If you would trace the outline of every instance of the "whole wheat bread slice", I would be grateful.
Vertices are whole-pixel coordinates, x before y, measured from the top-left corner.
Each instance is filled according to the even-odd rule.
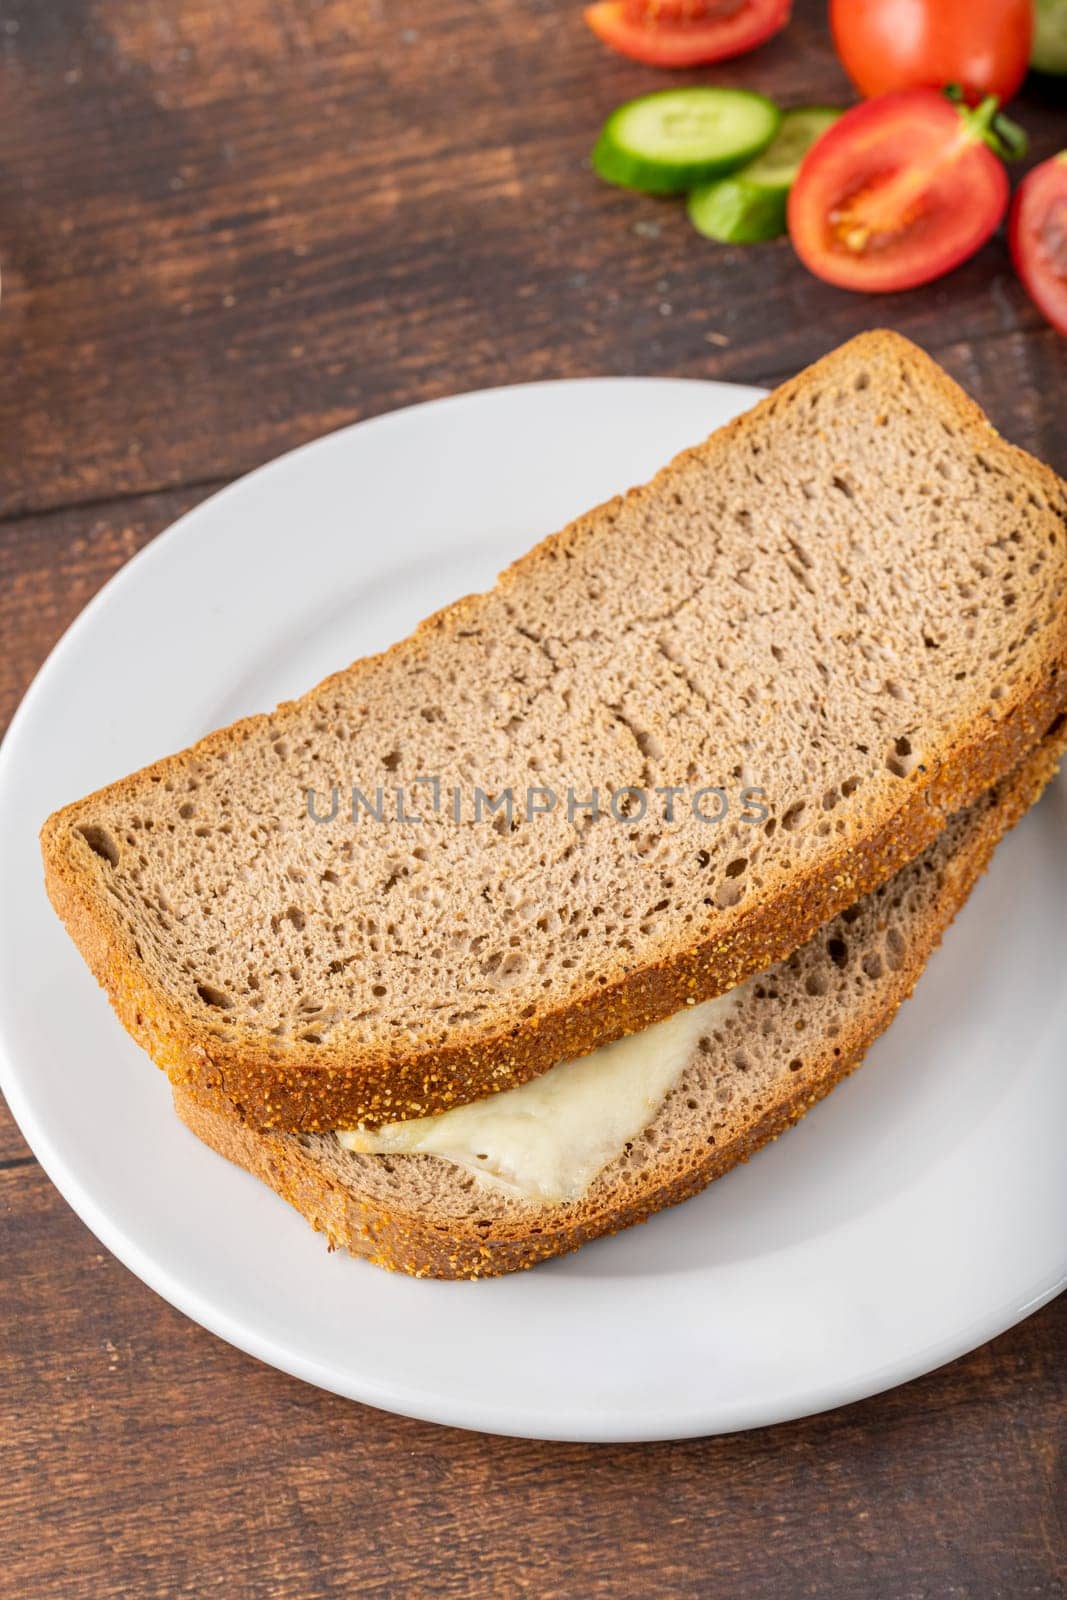
[[[257,1132],[224,1105],[183,1087],[174,1089],[175,1108],[191,1130],[215,1150],[256,1175],[296,1207],[330,1242],[378,1264],[422,1276],[473,1278],[521,1269],[638,1222],[654,1212],[690,1197],[795,1122],[857,1064],[911,991],[936,945],[987,863],[997,840],[1036,798],[1057,764],[1064,742],[1064,731],[1044,742],[1014,774],[950,821],[938,840],[887,883],[842,914],[788,959],[750,981],[717,1032],[702,1042],[643,1136],[600,1173],[581,1201],[546,1208],[491,1188],[438,1156],[408,1154],[388,1157],[350,1153],[331,1135]]]
[[[511,1085],[724,990],[783,956],[931,843],[949,816],[1014,767],[1067,702],[1067,491],[1049,470],[1000,439],[979,411],[924,353],[893,334],[857,337],[637,489],[578,520],[506,571],[494,591],[457,602],[383,655],[363,660],[273,714],[245,720],[52,816],[42,833],[50,897],[128,1028],[177,1082],[220,1091],[257,1126],[310,1130],[424,1115]],[[340,816],[325,826],[308,816],[307,790],[327,812],[331,788],[392,791],[428,774],[465,795],[533,785],[580,798],[635,788],[721,786],[731,811],[711,826],[682,799],[671,822],[565,814],[453,820],[447,803],[417,826]],[[740,821],[740,788],[762,787],[770,815],[762,827]]]

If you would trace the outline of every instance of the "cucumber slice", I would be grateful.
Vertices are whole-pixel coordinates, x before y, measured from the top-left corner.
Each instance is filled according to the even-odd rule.
[[[688,212],[692,223],[703,235],[725,243],[758,242],[776,237],[785,232],[787,196],[804,156],[818,138],[842,113],[831,107],[799,107],[784,113],[779,130],[770,145],[750,163],[733,175],[695,189],[689,197]]]
[[[776,105],[765,97],[746,90],[701,86],[652,93],[623,104],[607,119],[593,153],[593,166],[601,177],[615,184],[655,194],[677,193],[743,165],[765,148],[774,137],[781,119]]]
[[[783,113],[779,130],[769,146],[744,169],[744,176],[754,184],[767,189],[790,189],[805,155],[820,136],[843,114],[841,109],[827,106],[805,106],[791,109]]]
[[[1067,74],[1067,0],[1037,0],[1034,40],[1031,56],[1031,65],[1039,71],[1058,75]]]
[[[688,199],[688,215],[695,228],[705,237],[724,243],[753,243],[773,239],[786,231],[786,209],[788,190],[770,190],[755,188],[736,178],[727,178],[694,190]]]

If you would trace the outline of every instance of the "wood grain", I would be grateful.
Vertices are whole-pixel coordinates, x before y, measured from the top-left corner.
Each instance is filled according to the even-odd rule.
[[[531,0],[320,0],[7,0],[0,18],[0,371],[0,732],[43,656],[92,594],[132,553],[221,481],[325,429],[414,400],[483,385],[588,373],[674,373],[774,382],[860,328],[888,323],[936,352],[1009,436],[1067,470],[1067,347],[1040,321],[1014,279],[1002,237],[940,285],[875,302],[831,290],[803,273],[784,241],[755,250],[716,248],[695,236],[677,206],[615,192],[595,182],[585,162],[599,120],[616,102],[663,80],[604,51],[581,25],[578,6]],[[309,1389],[235,1352],[165,1305],[102,1250],[51,1187],[0,1105],[0,1439],[0,1598],[100,1600],[222,1594],[237,1600],[328,1600],[334,1596],[698,1597],[983,1600],[1064,1595],[1067,1301],[1056,1303],[972,1356],[905,1388],[831,1415],[747,1436],[644,1447],[555,1446],[463,1434],[390,1417]],[[803,0],[785,37],[714,75],[798,102],[849,98],[829,46],[822,0]],[[1063,87],[1031,80],[1017,108],[1039,158],[1066,142]]]
[[[965,367],[967,344],[997,339],[1010,369],[1028,382],[1037,442],[1052,445],[1062,354],[1013,277],[1002,238],[940,285],[876,301],[826,287],[801,270],[785,240],[760,249],[714,247],[694,234],[678,205],[616,192],[592,178],[586,160],[600,120],[623,97],[661,84],[660,76],[609,54],[582,25],[578,8],[543,0],[417,0],[398,18],[381,0],[326,0],[300,7],[269,0],[9,0],[2,51],[6,116],[0,121],[0,236],[4,274],[0,367],[19,376],[0,393],[4,507],[11,513],[231,476],[287,447],[346,421],[416,400],[486,384],[594,372],[672,373],[758,380],[794,370],[853,332],[884,320]],[[848,101],[850,91],[831,53],[821,4],[810,0],[783,38],[715,75],[792,99]],[[1036,158],[1063,143],[1063,107],[1046,88],[1023,103]]]
[[[1064,1300],[963,1361],[904,1388],[829,1416],[723,1439],[628,1447],[549,1445],[460,1433],[370,1411],[301,1385],[237,1353],[166,1306],[106,1255],[33,1167],[0,1173],[0,1228],[13,1337],[0,1345],[0,1386],[7,1479],[0,1533],[0,1593],[44,1600],[98,1600],[219,1594],[270,1600],[341,1596],[501,1596],[780,1600],[785,1596],[844,1596],[882,1599],[1061,1595],[1064,1521],[1062,1446],[1067,1413],[1062,1360],[1067,1304]]]

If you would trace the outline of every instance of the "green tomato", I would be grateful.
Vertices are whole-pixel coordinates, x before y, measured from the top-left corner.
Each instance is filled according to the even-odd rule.
[[[1030,64],[1039,71],[1060,75],[1067,74],[1067,0],[1036,0],[1035,30]]]

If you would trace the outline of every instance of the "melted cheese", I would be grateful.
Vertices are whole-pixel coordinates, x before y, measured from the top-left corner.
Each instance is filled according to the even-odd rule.
[[[491,1186],[540,1203],[556,1204],[579,1199],[597,1174],[648,1125],[682,1073],[699,1039],[720,1025],[736,1005],[739,989],[716,999],[690,1007],[668,1019],[570,1062],[562,1062],[528,1083],[435,1116],[388,1125],[373,1131],[361,1129],[338,1131],[337,1138],[348,1150],[377,1154],[430,1153],[456,1164]]]

